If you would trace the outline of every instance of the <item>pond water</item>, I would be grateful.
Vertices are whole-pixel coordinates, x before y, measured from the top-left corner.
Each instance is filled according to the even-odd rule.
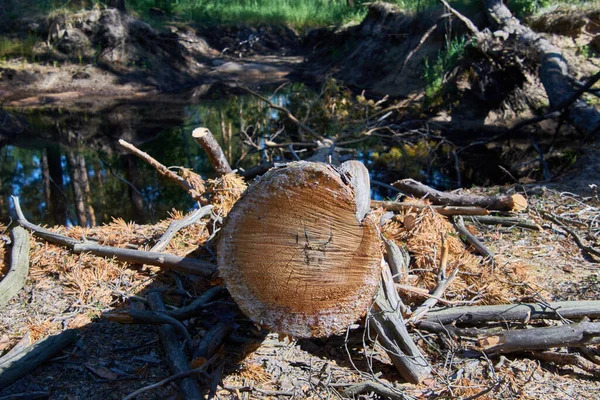
[[[161,176],[149,165],[122,150],[117,142],[121,138],[133,144],[167,166],[191,168],[205,179],[213,177],[214,172],[205,154],[191,137],[192,129],[201,126],[208,127],[216,137],[233,167],[243,171],[263,162],[289,160],[292,154],[285,148],[260,151],[266,141],[284,142],[307,140],[299,136],[298,130],[275,111],[253,96],[220,89],[192,102],[188,94],[176,101],[126,102],[98,111],[51,109],[23,112],[8,110],[22,121],[20,133],[0,135],[0,222],[7,224],[13,215],[11,195],[18,196],[25,214],[32,222],[50,225],[101,224],[117,218],[144,224],[166,218],[172,209],[186,211],[194,207],[194,202],[181,188]],[[454,159],[448,149],[426,140],[397,145],[375,137],[344,147],[345,152],[364,162],[371,171],[373,179],[389,183],[401,178],[414,177],[440,188],[453,188],[474,182],[468,179],[457,180]],[[270,101],[302,113],[307,97],[317,95],[302,85],[293,85],[271,97]],[[373,197],[379,199],[395,196],[395,192],[380,186],[373,186]],[[84,202],[86,213],[78,215],[74,206],[78,197]],[[323,132],[336,128],[323,125]],[[248,145],[249,136],[255,146]],[[302,149],[296,151],[304,159]]]

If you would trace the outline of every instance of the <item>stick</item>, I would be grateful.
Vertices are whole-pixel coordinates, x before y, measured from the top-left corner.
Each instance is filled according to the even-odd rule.
[[[186,306],[178,309],[167,310],[165,313],[170,316],[178,320],[185,320],[190,318],[196,315],[200,310],[204,309],[206,304],[223,295],[227,293],[226,289],[221,286],[215,286],[207,291],[201,296],[194,300],[193,302]]]
[[[456,230],[465,237],[465,241],[473,246],[479,254],[488,259],[494,264],[494,253],[490,250],[476,237],[472,233],[466,229],[462,216],[458,216],[457,218],[453,218],[453,222]]]
[[[439,297],[440,299],[447,288],[448,288],[456,277],[459,271],[458,269],[455,269],[451,275],[446,278],[444,271],[446,266],[443,264],[440,268],[440,277],[441,277],[438,281],[438,285],[430,297],[419,307],[415,310],[411,316],[407,321],[407,323],[414,323],[419,320],[433,307],[437,304]],[[446,244],[443,249],[447,256],[448,248]],[[442,264],[446,263],[442,261]],[[442,255],[442,260],[444,257]]]
[[[407,382],[418,383],[431,376],[431,367],[411,338],[407,330],[402,316],[398,308],[401,303],[394,285],[391,272],[384,261],[383,265],[382,278],[383,283],[380,287],[376,296],[375,303],[378,309],[371,312],[369,316],[370,322],[378,335],[377,339],[388,354],[400,374]]]
[[[169,367],[174,374],[178,374],[191,371],[185,354],[182,350],[175,333],[174,328],[170,325],[161,325],[158,329],[160,338],[164,349]],[[178,384],[180,395],[183,399],[199,399],[203,398],[199,388],[195,380],[190,377],[184,377],[179,380]],[[147,297],[150,306],[153,311],[164,312],[165,308],[163,301],[159,293],[155,292],[150,292]],[[126,397],[131,398],[136,396],[131,397],[133,394]]]
[[[483,208],[479,207],[448,206],[432,205],[428,205],[415,203],[383,201],[371,200],[371,208],[376,208],[381,207],[389,211],[394,211],[398,212],[403,211],[407,211],[413,209],[418,210],[422,210],[426,208],[430,208],[440,214],[445,216],[462,215],[489,215],[489,211]]]
[[[29,253],[30,247],[29,240],[29,236],[26,230],[19,226],[11,230],[12,246],[10,256],[10,269],[0,283],[0,309],[7,305],[12,297],[18,293],[24,287],[29,271]]]
[[[527,200],[520,194],[497,196],[461,195],[453,193],[447,193],[436,190],[412,179],[403,179],[392,184],[404,193],[421,198],[426,198],[436,205],[469,206],[481,207],[488,210],[505,211],[521,211],[527,208]]]
[[[191,346],[192,340],[188,331],[182,323],[164,313],[154,311],[140,310],[133,308],[127,310],[106,312],[101,315],[108,320],[124,324],[147,324],[158,325],[169,324],[181,334],[187,344]]]
[[[231,324],[227,322],[220,322],[211,328],[203,337],[194,353],[192,361],[192,366],[197,366],[203,364],[214,355],[219,347],[231,332],[232,332],[233,328]]]
[[[580,319],[586,317],[591,319],[600,318],[600,301],[567,301],[544,304],[534,303],[484,306],[471,306],[447,308],[430,310],[423,321],[442,323],[440,324],[449,324],[453,323],[471,325],[487,322],[496,321],[518,321],[527,322],[531,320],[544,319],[559,319],[563,318],[572,319]]]
[[[15,382],[22,377],[33,371],[41,365],[56,355],[64,348],[75,342],[78,338],[78,333],[74,330],[65,330],[59,334],[48,337],[30,346],[10,359],[0,364],[0,391]]]
[[[408,275],[408,268],[410,261],[410,256],[406,249],[399,247],[394,241],[389,239],[383,238],[384,243],[386,251],[385,256],[387,262],[390,268],[393,278],[394,282],[399,283],[404,276]]]
[[[600,323],[586,322],[567,325],[507,331],[497,334],[486,336],[478,340],[478,345],[482,347],[484,352],[489,355],[500,354],[529,350],[533,350],[546,349],[556,347],[578,346],[586,344],[598,343],[600,334]]]
[[[220,176],[231,173],[232,169],[219,144],[209,129],[202,127],[198,127],[192,132],[192,136],[203,149],[207,155],[216,172]]]
[[[343,396],[349,398],[356,398],[362,394],[373,392],[386,399],[406,399],[407,397],[402,393],[385,386],[379,383],[372,381],[366,381],[350,386],[343,391]]]
[[[124,400],[130,400],[136,397],[141,394],[180,379],[189,377],[196,374],[202,373],[213,361],[212,359],[202,366],[197,368],[178,373],[167,378],[154,384],[146,386],[131,393],[122,399]]]
[[[205,216],[210,214],[212,210],[213,206],[211,205],[207,205],[196,210],[192,212],[185,217],[179,220],[172,221],[168,228],[153,247],[149,250],[152,252],[160,252],[164,250],[177,232],[185,227],[192,225]]]
[[[552,214],[546,212],[542,212],[542,215],[546,218],[557,224],[568,233],[572,236],[577,244],[583,251],[589,255],[594,255],[592,256],[600,257],[600,251],[594,248],[583,243],[583,241],[579,235],[575,231],[568,227],[562,222]]]
[[[534,230],[541,231],[542,227],[534,222],[523,219],[506,217],[494,216],[471,216],[470,219],[475,222],[482,223],[480,224],[499,225],[513,227],[519,227]]]
[[[212,264],[199,260],[191,258],[181,257],[166,253],[158,253],[120,248],[108,246],[103,246],[76,240],[63,235],[58,234],[31,223],[25,219],[21,209],[18,197],[12,196],[19,225],[28,228],[37,236],[51,243],[65,247],[76,253],[88,252],[95,255],[105,257],[114,257],[121,261],[138,264],[144,264],[155,265],[163,268],[206,277],[210,276],[216,271],[216,267]]]
[[[145,161],[156,169],[160,174],[177,183],[192,196],[193,199],[198,202],[202,199],[202,194],[195,187],[191,185],[189,181],[185,179],[181,176],[175,173],[159,162],[148,154],[138,149],[134,146],[124,140],[119,139],[119,144],[128,151]]]

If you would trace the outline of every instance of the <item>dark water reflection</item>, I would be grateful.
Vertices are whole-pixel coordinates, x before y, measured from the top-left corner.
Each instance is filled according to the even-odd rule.
[[[124,151],[118,146],[118,139],[125,139],[167,166],[191,168],[207,179],[215,174],[205,154],[191,137],[192,130],[199,126],[208,127],[216,137],[234,168],[246,169],[263,162],[289,157],[284,151],[272,151],[268,160],[265,153],[243,145],[247,137],[239,132],[262,132],[254,138],[258,145],[283,128],[288,132],[298,131],[279,118],[278,114],[255,98],[247,95],[225,93],[221,91],[205,97],[196,104],[190,104],[190,97],[144,102],[128,102],[100,110],[49,110],[24,113],[11,109],[11,115],[22,123],[14,123],[21,128],[0,129],[0,222],[7,223],[12,213],[9,195],[19,196],[26,216],[36,223],[93,225],[109,222],[114,218],[141,223],[153,222],[165,218],[172,209],[188,210],[195,204],[181,188],[161,176],[149,165]],[[415,177],[442,188],[457,187],[451,159],[446,154],[442,164],[430,165],[426,172],[421,164],[396,166],[398,170],[414,170]],[[377,172],[373,155],[384,148],[380,140],[374,139],[356,145],[355,157],[361,160],[372,170],[372,178],[388,182],[410,176]],[[272,101],[285,106],[290,106],[289,95],[283,92],[273,97]],[[393,197],[395,193],[382,188],[375,188],[373,198]],[[289,132],[290,138],[277,140],[298,140]],[[384,169],[398,161],[391,159]]]

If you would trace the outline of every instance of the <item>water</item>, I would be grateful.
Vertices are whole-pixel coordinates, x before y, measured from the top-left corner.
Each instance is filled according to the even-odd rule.
[[[19,196],[26,217],[32,222],[44,224],[90,225],[110,222],[114,217],[141,223],[154,222],[167,217],[169,212],[174,209],[186,211],[194,207],[194,203],[186,192],[177,185],[162,177],[149,165],[122,150],[118,144],[119,137],[126,140],[168,167],[183,167],[192,169],[206,179],[214,176],[214,172],[205,154],[191,137],[192,130],[199,126],[208,127],[220,143],[233,168],[244,170],[263,162],[289,160],[292,154],[285,149],[259,150],[267,141],[288,142],[310,141],[295,126],[253,96],[218,89],[192,104],[185,95],[175,101],[126,102],[98,111],[50,109],[21,113],[10,111],[27,127],[20,132],[9,132],[0,137],[0,223],[8,223],[13,212],[9,195]],[[455,188],[457,184],[453,159],[447,150],[426,141],[399,143],[373,138],[350,146],[345,153],[364,162],[371,171],[373,179],[389,183],[401,178],[412,177],[441,188]],[[271,99],[274,103],[291,108],[301,117],[306,111],[307,98],[315,99],[318,95],[300,84],[281,91]],[[322,131],[329,134],[345,126],[333,124],[321,116],[322,121],[312,122]],[[377,199],[393,197],[395,192],[375,185],[372,196]],[[78,199],[86,212],[77,213],[76,204]],[[319,116],[320,110],[310,110]]]

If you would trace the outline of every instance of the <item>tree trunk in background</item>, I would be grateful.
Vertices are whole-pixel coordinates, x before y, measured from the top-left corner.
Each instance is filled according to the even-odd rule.
[[[86,208],[86,216],[91,227],[92,226],[96,226],[96,221],[95,212],[93,207],[92,202],[91,190],[88,176],[88,172],[86,167],[84,155],[80,152],[77,156],[77,165],[79,173],[81,180],[84,197]]]
[[[68,213],[67,200],[63,188],[63,173],[60,149],[57,145],[50,145],[45,148],[45,154],[47,158],[48,167],[50,182],[50,202],[49,206],[50,212],[54,219],[54,223],[58,225],[64,225],[67,221]]]
[[[223,225],[218,246],[218,260],[220,275],[238,305],[250,319],[277,332],[301,338],[327,336],[341,333],[365,313],[372,301],[379,284],[382,258],[378,225],[369,211],[369,197],[363,197],[369,190],[368,172],[362,163],[351,161],[337,169],[325,163],[298,162],[272,169],[247,190],[228,215]]]
[[[225,117],[222,111],[220,111],[220,123],[222,135],[223,148],[227,159],[230,164],[233,162],[232,157],[232,122],[226,122]]]
[[[121,155],[126,173],[126,179],[134,188],[141,188],[143,185],[137,164],[137,157],[131,154]],[[139,223],[145,223],[147,219],[147,213],[144,204],[143,198],[138,190],[134,190],[131,186],[128,187],[130,200],[133,207],[134,220]]]
[[[78,166],[77,156],[73,152],[69,151],[67,154],[68,163],[71,174],[71,183],[74,195],[75,207],[78,223],[81,226],[87,226],[87,220],[85,203],[82,180],[80,172]]]
[[[50,211],[52,207],[51,204],[52,203],[51,196],[51,181],[49,169],[47,153],[45,149],[42,152],[42,176],[44,192],[44,199],[46,204],[46,208],[47,212],[46,213],[47,217],[50,217]]]

